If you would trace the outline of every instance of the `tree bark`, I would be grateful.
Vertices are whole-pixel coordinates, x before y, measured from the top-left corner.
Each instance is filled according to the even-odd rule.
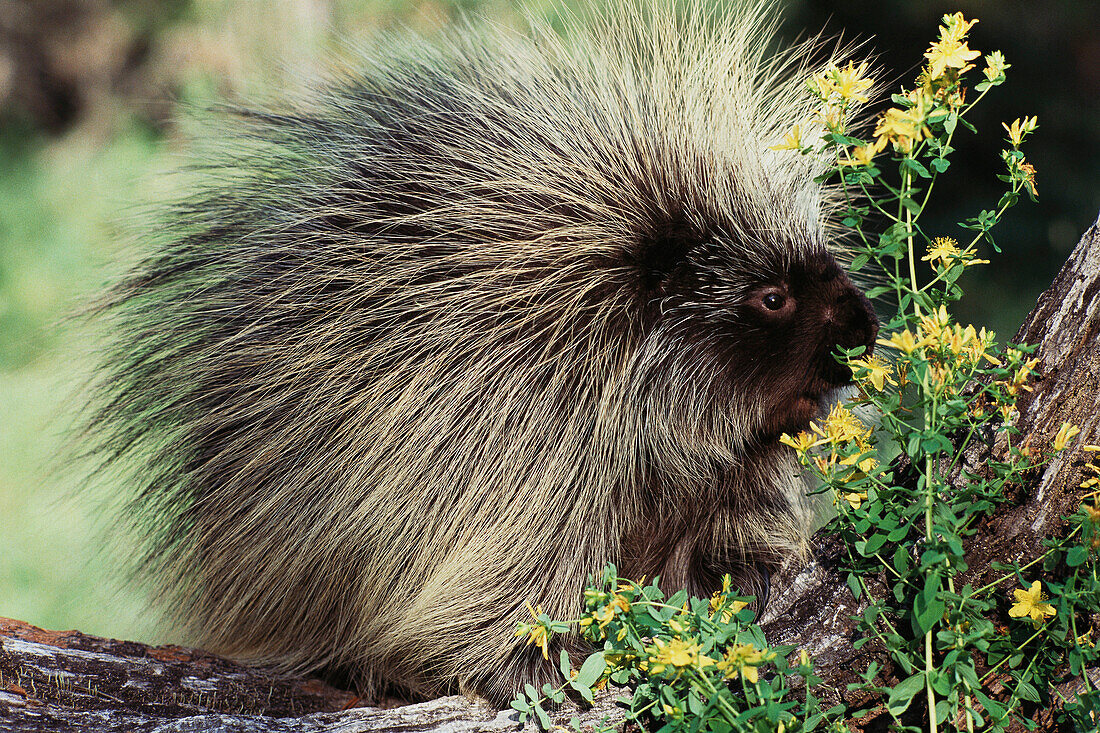
[[[303,731],[436,731],[443,733],[520,730],[517,715],[468,698],[452,697],[389,709],[367,707],[346,709],[357,702],[353,695],[317,681],[270,674],[195,650],[100,639],[75,632],[47,632],[19,622],[0,619],[0,731]],[[1012,340],[1038,345],[1035,390],[1020,400],[1017,427],[1034,445],[1048,444],[1064,420],[1080,426],[1081,433],[1072,445],[1033,477],[1028,491],[984,522],[967,547],[968,573],[961,581],[982,585],[993,577],[991,561],[1024,563],[1042,553],[1042,538],[1066,533],[1063,516],[1075,512],[1080,503],[1084,443],[1100,443],[1100,220],[1084,236]],[[867,698],[846,689],[879,653],[873,643],[854,650],[857,625],[852,619],[864,609],[848,590],[841,567],[846,553],[835,538],[819,537],[814,560],[802,566],[789,565],[773,581],[772,599],[761,622],[771,644],[796,644],[816,659],[823,682],[818,696],[861,706]],[[583,726],[597,726],[603,719],[622,720],[611,691],[584,711],[567,704],[555,714],[557,723],[578,715]],[[989,455],[989,447],[976,444],[965,452],[962,463],[976,472]],[[873,713],[854,723],[857,730],[880,730],[886,721]],[[1040,713],[1040,727],[1050,727],[1049,713]],[[886,666],[884,684],[895,682]],[[1004,590],[1005,609],[1012,599]],[[1089,676],[1100,682],[1100,671]]]

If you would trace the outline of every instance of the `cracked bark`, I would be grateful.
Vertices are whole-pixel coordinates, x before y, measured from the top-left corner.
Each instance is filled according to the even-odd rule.
[[[124,731],[355,732],[385,730],[450,733],[519,730],[516,715],[461,696],[387,709],[369,707],[346,709],[356,698],[319,681],[273,675],[196,650],[101,639],[74,632],[47,632],[19,622],[0,619],[0,731]],[[1080,504],[1084,443],[1100,443],[1100,220],[1084,235],[1049,289],[1043,293],[1012,341],[1038,344],[1038,378],[1031,393],[1020,400],[1018,428],[1036,444],[1049,442],[1064,420],[1081,427],[1077,441],[1034,477],[1025,491],[983,523],[966,549],[970,569],[960,582],[981,585],[996,577],[990,562],[1026,562],[1042,552],[1042,538],[1066,533],[1062,517],[1074,512]],[[773,579],[772,599],[761,623],[771,644],[796,644],[814,656],[824,682],[818,696],[857,705],[866,701],[845,688],[870,661],[880,658],[874,644],[855,651],[856,626],[852,619],[863,607],[851,597],[842,568],[846,552],[834,538],[819,536],[814,561],[802,567],[788,566]],[[622,720],[611,693],[599,699],[595,707],[579,711],[568,704],[554,715],[559,723],[577,714],[583,725],[596,725],[606,716]],[[973,445],[963,457],[966,465],[977,467],[986,459],[985,446]],[[860,730],[878,730],[886,722],[873,713],[857,722]],[[1041,729],[1053,730],[1049,710],[1036,717]],[[1007,609],[1009,589],[999,591]],[[1073,694],[1072,684],[1059,692]]]

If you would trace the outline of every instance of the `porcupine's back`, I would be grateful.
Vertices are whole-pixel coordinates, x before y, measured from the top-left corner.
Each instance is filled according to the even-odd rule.
[[[789,57],[764,61],[769,23],[760,7],[738,6],[707,17],[625,9],[611,20],[570,24],[567,42],[540,27],[528,39],[472,27],[452,32],[434,44],[393,40],[364,55],[361,66],[297,103],[220,112],[207,121],[208,135],[228,138],[217,155],[198,164],[201,182],[190,196],[161,211],[151,256],[111,293],[104,307],[113,332],[93,425],[107,460],[134,466],[138,489],[128,509],[148,543],[144,565],[198,641],[216,650],[301,669],[350,667],[365,685],[379,678],[428,695],[477,676],[467,660],[484,658],[486,670],[508,663],[486,627],[517,618],[526,599],[537,598],[555,615],[575,613],[584,576],[620,555],[620,540],[647,512],[647,466],[661,457],[669,473],[686,476],[711,461],[739,462],[754,401],[707,383],[713,356],[686,331],[660,334],[663,301],[653,279],[668,259],[666,231],[720,219],[749,232],[793,229],[820,248],[822,195],[798,157],[766,150],[806,116]],[[759,243],[726,254],[749,263],[766,256]]]

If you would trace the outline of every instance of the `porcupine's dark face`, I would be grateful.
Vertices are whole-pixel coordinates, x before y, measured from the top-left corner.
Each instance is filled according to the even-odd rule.
[[[712,389],[726,397],[721,402],[742,406],[742,413],[755,415],[750,438],[767,443],[784,433],[804,429],[819,410],[823,395],[851,381],[851,371],[835,359],[838,347],[851,348],[863,345],[872,350],[879,326],[868,299],[852,283],[833,257],[823,248],[775,241],[783,235],[760,235],[760,240],[738,242],[723,234],[693,235],[680,226],[658,231],[644,251],[651,289],[667,331],[702,358]]]

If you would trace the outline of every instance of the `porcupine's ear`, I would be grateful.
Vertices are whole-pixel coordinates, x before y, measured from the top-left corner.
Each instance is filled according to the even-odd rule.
[[[667,287],[670,281],[684,265],[690,252],[702,244],[706,239],[706,235],[694,227],[684,219],[676,218],[653,226],[643,233],[638,244],[638,265],[641,270],[644,288],[654,297],[660,297],[666,294]]]

